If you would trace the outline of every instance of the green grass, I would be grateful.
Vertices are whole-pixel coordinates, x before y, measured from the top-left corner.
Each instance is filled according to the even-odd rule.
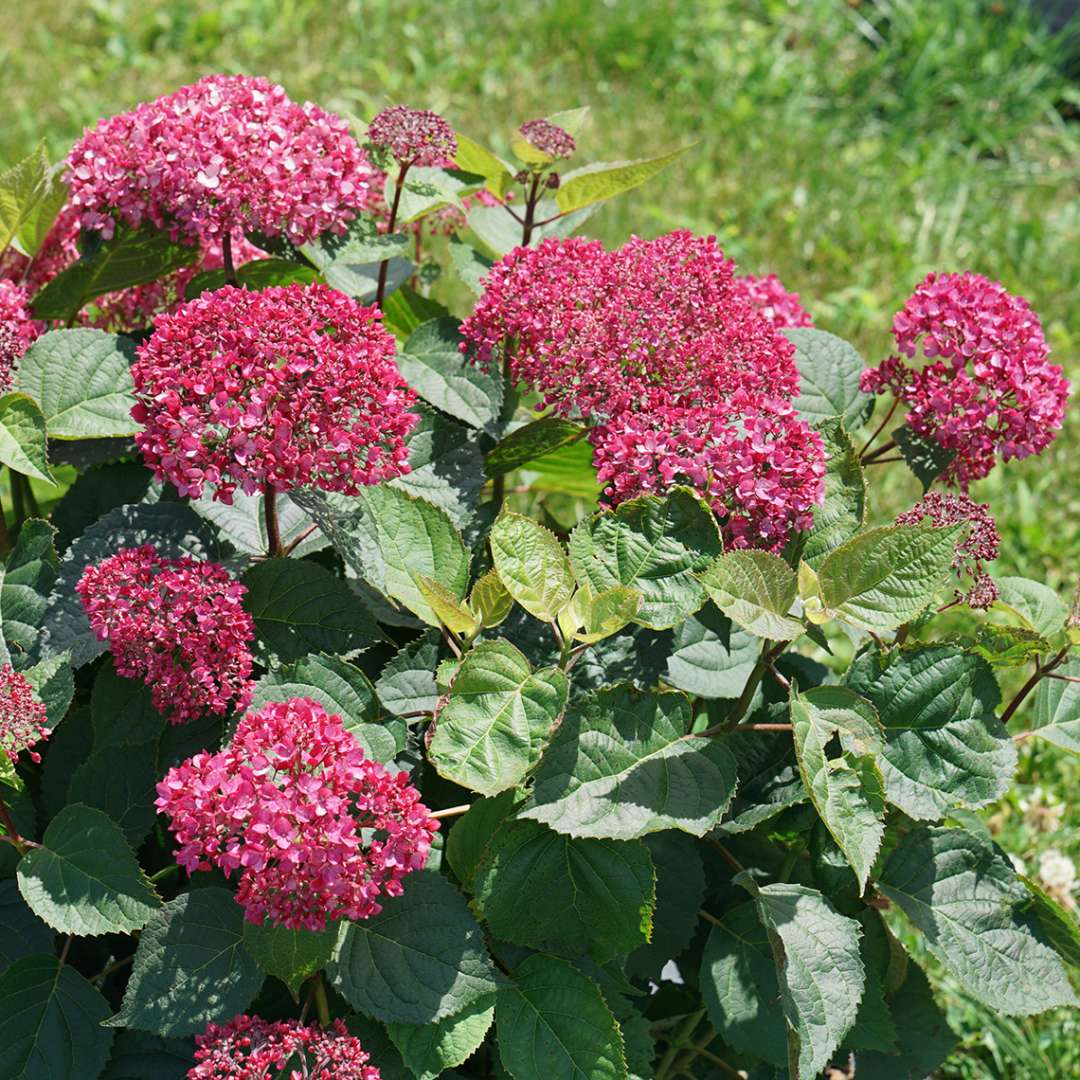
[[[1020,3],[1005,0],[535,0],[528,5],[482,0],[367,2],[357,0],[40,0],[35,5],[6,4],[0,14],[0,58],[5,88],[0,120],[0,163],[22,156],[43,135],[58,158],[86,124],[216,70],[258,73],[282,82],[291,94],[366,117],[391,100],[440,109],[460,129],[502,150],[521,120],[585,103],[593,108],[593,123],[580,141],[586,161],[645,156],[694,141],[698,144],[666,176],[601,210],[588,229],[611,243],[680,226],[718,234],[725,249],[748,270],[777,271],[815,313],[819,325],[855,340],[872,361],[887,353],[891,314],[928,269],[976,269],[1025,294],[1042,317],[1059,363],[1080,379],[1080,125],[1074,121],[1080,94],[1064,73],[1077,65],[1076,37],[1052,39]],[[1080,565],[1080,409],[1074,408],[1064,433],[1042,458],[1001,467],[974,492],[992,505],[1005,540],[998,570],[1035,577],[1070,592]],[[1076,1020],[1060,1016],[1015,1022],[988,1015],[945,985],[965,1048],[943,1073],[950,1078],[1040,1080],[1076,1070]],[[1025,826],[1016,801],[1035,784],[1067,793],[1080,779],[1075,759],[1026,743],[1017,792],[993,812],[1006,846],[1030,859],[1051,841]],[[875,512],[884,519],[916,498],[915,486],[897,477]],[[1080,812],[1069,808],[1053,844],[1080,858]]]

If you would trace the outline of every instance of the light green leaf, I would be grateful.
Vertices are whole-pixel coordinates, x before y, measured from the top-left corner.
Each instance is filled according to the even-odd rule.
[[[403,896],[384,898],[381,913],[361,922],[343,923],[327,973],[335,988],[359,1011],[386,1022],[420,1025],[430,1023],[455,1015],[499,988],[500,980],[485,947],[483,934],[458,891],[441,874],[426,870],[413,873],[405,884]]]
[[[40,141],[32,153],[0,175],[0,256],[8,248],[47,192],[49,184],[49,164],[44,141]]]
[[[553,666],[533,672],[525,656],[510,643],[501,639],[480,643],[466,654],[437,718],[428,757],[441,776],[487,796],[517,785],[537,762],[565,706],[568,689],[565,676]]]
[[[25,216],[14,240],[14,245],[24,254],[32,258],[38,253],[68,198],[68,188],[61,178],[65,165],[61,162],[51,168],[41,189],[41,196]]]
[[[790,706],[796,755],[805,787],[824,824],[854,870],[861,894],[865,887],[884,835],[885,783],[877,763],[882,746],[882,730],[876,710],[865,698],[844,687],[823,686],[792,693]],[[839,735],[840,754],[831,758],[826,750],[834,735]]]
[[[847,686],[874,704],[884,728],[885,744],[879,763],[885,780],[887,800],[915,819],[940,819],[952,806],[981,807],[997,799],[1007,789],[1016,764],[1016,748],[995,713],[1001,696],[989,665],[981,658],[948,645],[899,649],[885,655],[872,651],[858,657],[847,674]]]
[[[596,594],[585,588],[579,589],[575,594],[570,605],[561,612],[559,618],[561,627],[568,638],[588,644],[593,644],[620,631],[634,619],[640,606],[641,596],[636,590],[620,585]],[[563,627],[564,619],[569,621]]]
[[[79,804],[70,804],[58,813],[46,829],[41,846],[31,850],[18,864],[19,889],[30,908],[57,932],[92,937],[109,933],[126,933],[143,928],[162,903],[144,875],[120,828],[101,811]]]
[[[541,823],[520,819],[504,824],[488,846],[474,876],[475,901],[495,936],[527,947],[550,949],[572,956],[588,953],[602,961],[627,953],[649,940],[655,899],[654,871],[647,847],[639,841],[580,839],[557,833]]]
[[[793,404],[808,423],[815,426],[825,421],[839,417],[849,431],[856,431],[868,418],[873,407],[873,397],[859,390],[859,380],[865,365],[863,358],[853,346],[837,336],[822,330],[806,328],[792,328],[782,331],[796,347],[795,361],[799,371],[801,391]]]
[[[130,412],[135,403],[130,366],[134,359],[135,345],[131,339],[88,328],[49,331],[34,342],[20,361],[16,379],[18,389],[36,400],[44,415],[49,437],[55,439],[82,439],[132,435],[140,429],[131,417]]]
[[[864,524],[866,512],[866,481],[854,444],[846,432],[840,419],[832,419],[822,423],[819,429],[826,451],[826,469],[824,502],[813,509],[813,524],[802,551],[802,559],[813,569],[819,569],[826,556],[842,544],[856,535]]]
[[[736,784],[736,761],[719,741],[690,735],[693,718],[689,700],[681,692],[640,692],[626,685],[599,690],[568,712],[537,772],[532,801],[519,817],[535,819],[572,836],[630,840],[670,828],[701,837],[715,827],[731,802]]]
[[[605,511],[580,523],[571,534],[569,545],[570,557],[579,580],[598,593],[619,585],[627,585],[643,595],[634,622],[653,629],[670,629],[700,608],[706,599],[705,589],[695,575],[704,570],[722,550],[719,532],[713,513],[689,491],[677,489],[664,500],[649,496],[623,502],[615,511]]]
[[[1031,728],[1035,734],[1055,746],[1075,754],[1080,754],[1080,683],[1064,681],[1060,679],[1043,678],[1038,685],[1035,696]],[[1071,659],[1054,672],[1074,679],[1080,678],[1080,659]]]
[[[736,623],[755,636],[780,641],[791,640],[801,635],[804,628],[800,621],[787,615],[797,596],[797,579],[794,571],[779,556],[763,551],[733,551],[722,554],[698,577],[716,606]]]
[[[521,482],[534,491],[550,491],[585,500],[594,508],[602,489],[592,460],[593,448],[585,441],[578,441],[564,446],[530,462],[521,468]]]
[[[456,236],[450,240],[451,263],[457,275],[473,294],[479,296],[483,291],[482,281],[495,262]]]
[[[993,578],[999,589],[999,595],[994,605],[995,609],[1002,609],[1016,615],[1025,627],[1046,638],[1052,638],[1062,631],[1068,614],[1068,608],[1055,591],[1041,582],[1022,577],[1004,576]]]
[[[0,663],[9,663],[16,669],[24,668],[35,651],[48,598],[57,576],[58,563],[53,541],[55,531],[49,523],[31,518],[24,523],[0,573]],[[53,720],[50,713],[50,720],[55,725],[60,717]]]
[[[490,533],[490,545],[495,569],[508,592],[531,616],[550,623],[570,601],[574,591],[574,575],[568,559],[559,541],[549,530],[521,514],[504,511],[495,522]]]
[[[492,193],[501,198],[510,190],[513,184],[513,172],[497,156],[474,141],[458,132],[457,137],[458,147],[454,162],[462,170],[483,176],[487,183],[487,187]]]
[[[243,938],[246,949],[266,974],[279,978],[289,989],[294,999],[298,999],[299,990],[304,981],[326,965],[330,958],[339,932],[339,924],[333,923],[322,931],[294,930],[268,922],[257,924],[245,921],[243,925]]]
[[[855,1022],[864,987],[865,974],[859,946],[860,926],[855,920],[840,915],[818,891],[800,885],[779,883],[760,887],[745,872],[736,879],[753,897],[773,951],[780,992],[780,1001],[788,1029],[788,1065],[793,1079],[812,1080],[822,1071]]]
[[[963,830],[923,826],[905,835],[888,861],[878,881],[878,889],[898,906],[922,933],[926,947],[967,992],[988,1007],[1007,1015],[1030,1015],[1058,1006],[1078,1003],[1058,955],[1037,939],[1021,915],[1031,896],[1003,853],[989,841]]]
[[[447,1070],[463,1063],[475,1052],[484,1040],[494,1020],[495,1012],[495,994],[478,1000],[459,1012],[438,1022],[416,1025],[393,1023],[388,1025],[389,1036],[400,1053],[406,1065],[418,1080],[435,1080]]]
[[[487,455],[485,461],[485,470],[488,477],[495,478],[551,453],[560,448],[575,443],[585,435],[587,429],[580,425],[558,417],[548,416],[519,427],[501,440]]]
[[[493,628],[503,622],[513,608],[513,598],[503,584],[496,571],[493,568],[476,580],[470,593],[468,603],[470,609],[479,617],[484,628]]]
[[[691,149],[691,145],[654,158],[608,163],[596,163],[578,168],[563,175],[556,196],[556,202],[561,213],[569,213],[608,199],[643,184]]]
[[[100,1026],[110,1013],[109,1005],[102,995],[70,965],[61,966],[56,957],[36,955],[19,960],[0,976],[0,1074],[8,1080],[83,1080],[99,1076],[108,1059],[113,1033]]]
[[[338,577],[315,563],[279,557],[254,564],[243,576],[242,581],[248,591],[243,604],[254,618],[259,638],[283,661],[297,660],[311,652],[345,653],[367,647],[376,639],[377,629],[371,617]]]
[[[0,465],[8,465],[13,471],[53,484],[57,483],[50,470],[47,453],[46,421],[35,401],[24,393],[9,393],[0,397]]]
[[[344,234],[324,233],[314,241],[301,247],[300,251],[320,271],[328,285],[364,302],[373,297],[377,286],[378,263],[405,255],[409,249],[409,238],[403,233],[386,234],[379,231],[378,223],[371,214],[361,214],[350,222]]]
[[[440,302],[418,293],[407,285],[403,285],[386,298],[382,306],[384,314],[383,325],[389,330],[403,343],[423,323],[450,315],[449,309]]]
[[[911,620],[927,607],[949,574],[956,544],[966,530],[966,525],[949,527],[894,526],[876,528],[863,532],[834,550],[821,564],[818,574],[823,602],[827,610],[855,626],[872,631],[884,631],[896,628]]]
[[[168,1036],[181,1036],[201,1032],[209,1022],[223,1023],[248,1007],[264,982],[262,970],[244,947],[244,913],[229,890],[210,885],[184,893],[160,909],[142,932],[120,1011],[107,1022],[108,1026],[133,1028]]]

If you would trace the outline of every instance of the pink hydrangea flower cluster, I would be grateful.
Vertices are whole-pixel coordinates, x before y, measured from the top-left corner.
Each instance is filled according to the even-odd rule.
[[[800,387],[793,346],[744,296],[734,281],[733,266],[713,239],[678,231],[649,242],[634,237],[618,251],[608,252],[596,241],[547,239],[534,249],[517,248],[491,269],[475,313],[462,325],[466,346],[479,363],[490,367],[505,355],[513,378],[543,393],[545,406],[564,416],[580,416],[591,423],[596,465],[612,504],[645,492],[661,493],[674,484],[687,484],[706,497],[719,515],[729,541],[738,546],[779,548],[792,530],[809,527],[812,507],[821,499],[825,468],[822,442],[791,407]]]
[[[144,428],[135,438],[147,464],[159,478],[168,478],[182,494],[198,498],[209,484],[216,499],[229,504],[238,485],[247,495],[268,487],[280,492],[312,483],[324,490],[356,495],[362,487],[408,472],[406,438],[419,419],[408,410],[416,398],[397,371],[394,337],[379,324],[380,312],[322,284],[270,287],[258,293],[230,286],[201,296],[156,320],[154,333],[139,350],[133,373],[138,401],[131,414]]]
[[[520,126],[519,132],[528,143],[541,152],[556,160],[570,158],[576,150],[576,141],[566,130],[546,119],[541,118],[527,121]]]
[[[970,526],[964,538],[957,544],[952,565],[958,577],[969,576],[971,585],[965,594],[957,593],[957,600],[961,599],[971,608],[984,610],[990,607],[999,594],[999,589],[982,565],[997,559],[1001,539],[989,509],[989,505],[977,503],[966,494],[930,492],[910,510],[899,515],[895,520],[897,525],[918,525],[927,519],[935,527],[945,527],[965,523]]]
[[[16,365],[29,346],[44,330],[43,324],[33,319],[29,309],[30,296],[25,288],[8,280],[0,280],[0,392],[11,386]]]
[[[67,181],[83,226],[112,236],[118,218],[135,227],[147,221],[187,242],[220,240],[236,232],[255,231],[303,244],[327,230],[343,231],[347,222],[371,206],[376,190],[374,171],[343,120],[310,103],[294,104],[281,87],[259,77],[213,75],[127,112],[101,121],[75,144],[68,158]]]
[[[6,754],[12,762],[16,761],[20,752],[49,737],[51,733],[45,707],[35,696],[32,686],[23,675],[13,670],[10,664],[4,664],[0,669],[0,751]],[[31,749],[30,756],[34,762],[40,762],[41,755]]]
[[[210,1024],[201,1035],[196,1036],[195,1066],[187,1073],[188,1080],[267,1080],[281,1076],[283,1080],[381,1080],[380,1070],[368,1064],[370,1056],[363,1048],[359,1039],[350,1035],[344,1023],[339,1018],[326,1030],[313,1025],[307,1026],[295,1020],[270,1022],[258,1017],[239,1015],[224,1025]],[[286,1078],[281,1072],[295,1055],[301,1059],[301,1068],[291,1068]]]
[[[242,708],[250,697],[251,653],[248,645],[254,637],[254,623],[241,604],[247,590],[219,565],[189,557],[177,560],[163,559],[152,545],[124,549],[97,565],[88,566],[75,588],[95,635],[109,644],[117,673],[126,678],[142,678],[151,689],[154,706],[175,724],[191,721],[207,713],[223,716],[231,707]]]
[[[440,167],[452,165],[458,148],[456,137],[449,123],[437,113],[429,110],[416,110],[403,105],[385,108],[372,120],[367,133],[370,144],[376,149],[389,153],[401,166]]]
[[[1070,388],[1059,366],[1047,361],[1049,350],[1039,321],[1024,298],[1010,294],[1001,285],[975,273],[929,274],[894,318],[893,334],[902,357],[913,358],[920,347],[927,364],[916,369],[896,355],[863,373],[862,389],[875,394],[888,389],[909,407],[908,424],[918,434],[956,453],[944,474],[945,481],[964,489],[990,472],[998,455],[1004,460],[1038,454],[1050,444],[1063,421]]]
[[[180,845],[176,861],[190,872],[215,866],[228,874],[241,872],[236,898],[251,923],[271,922],[294,929],[322,930],[329,919],[365,919],[381,911],[378,896],[402,894],[401,878],[424,866],[437,824],[404,773],[393,775],[366,756],[338,714],[330,714],[309,698],[267,704],[241,718],[230,745],[216,754],[200,753],[170,771],[158,786],[157,809],[169,816]]]
[[[762,276],[748,275],[735,275],[734,281],[736,290],[769,320],[770,324],[777,329],[813,327],[813,319],[802,305],[799,294],[786,289],[776,274]]]

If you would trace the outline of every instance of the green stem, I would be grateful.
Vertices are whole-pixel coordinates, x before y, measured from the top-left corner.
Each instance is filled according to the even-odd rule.
[[[155,883],[164,879],[180,869],[179,864],[175,863],[160,870],[149,877],[150,883]]]
[[[679,1054],[680,1050],[684,1049],[697,1026],[705,1016],[705,1010],[703,1009],[689,1015],[671,1040],[668,1049],[659,1064],[655,1076],[655,1080],[664,1080],[671,1075],[672,1069]]]
[[[323,972],[319,971],[315,976],[314,987],[314,997],[316,1010],[320,1025],[325,1029],[330,1027],[331,1023],[330,1013]]]

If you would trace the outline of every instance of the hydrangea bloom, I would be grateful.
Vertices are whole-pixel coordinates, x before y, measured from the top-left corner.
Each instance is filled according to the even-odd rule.
[[[372,205],[377,186],[373,169],[343,120],[313,105],[292,103],[281,87],[257,77],[214,75],[122,114],[101,121],[75,144],[68,159],[67,180],[83,226],[111,236],[118,218],[135,227],[148,221],[187,242],[221,240],[235,232],[255,231],[303,244],[327,230],[343,231],[347,222]]]
[[[965,523],[970,526],[964,538],[957,544],[952,564],[958,577],[969,576],[973,584],[961,598],[972,608],[985,610],[990,607],[999,594],[997,586],[983,568],[983,564],[997,559],[1001,537],[989,512],[989,505],[977,503],[965,494],[949,494],[930,492],[910,510],[899,515],[895,520],[898,525],[917,525],[928,519],[934,527],[945,527]]]
[[[862,388],[874,394],[889,389],[909,407],[908,423],[915,432],[956,454],[944,474],[946,481],[963,488],[990,472],[998,454],[1005,460],[1037,454],[1049,445],[1063,420],[1070,387],[1060,367],[1047,361],[1048,349],[1039,320],[1023,298],[1008,293],[1002,285],[974,273],[928,274],[894,319],[893,334],[902,357],[913,358],[920,347],[928,363],[920,368],[909,367],[898,355],[863,373]]]
[[[180,846],[176,860],[190,872],[216,866],[227,874],[241,872],[236,898],[251,922],[321,930],[329,919],[365,919],[381,910],[377,897],[402,894],[401,878],[424,866],[437,824],[403,773],[393,775],[367,758],[340,718],[308,698],[268,704],[241,718],[230,746],[215,754],[200,753],[170,771],[158,786],[157,808],[170,817]]]
[[[622,249],[608,253],[597,241],[545,239],[536,249],[517,248],[492,268],[474,314],[462,325],[467,349],[487,367],[505,354],[513,378],[544,393],[544,406],[591,421],[595,460],[610,503],[685,482],[707,498],[720,516],[729,540],[740,546],[780,547],[792,529],[804,528],[823,490],[824,458],[822,443],[790,406],[800,387],[792,345],[741,293],[734,281],[733,266],[713,239],[678,231],[650,242],[634,237]]]
[[[195,1066],[187,1073],[188,1080],[264,1080],[278,1075],[295,1054],[302,1058],[303,1069],[291,1069],[286,1080],[380,1080],[380,1070],[368,1064],[370,1057],[356,1037],[351,1036],[341,1020],[335,1020],[329,1029],[304,1025],[295,1020],[270,1022],[258,1017],[239,1015],[224,1025],[210,1024],[201,1035],[196,1036]]]
[[[0,280],[0,392],[11,384],[15,366],[30,345],[43,331],[43,325],[32,318],[29,308],[30,297],[26,288],[7,280]]]
[[[758,277],[756,275],[735,275],[734,283],[737,291],[768,319],[772,326],[778,329],[789,328],[813,328],[813,319],[801,304],[800,294],[786,290],[776,273]]]
[[[158,316],[153,335],[139,350],[133,373],[138,401],[131,414],[145,428],[135,438],[146,462],[159,478],[168,478],[183,495],[200,496],[207,485],[215,489],[214,497],[228,504],[238,485],[248,494],[269,487],[279,492],[311,483],[325,490],[355,495],[363,487],[408,472],[405,438],[419,418],[407,410],[416,399],[395,367],[395,338],[378,323],[381,314],[324,285],[271,287],[257,293],[230,286],[196,298],[170,314]]]
[[[412,109],[402,104],[384,109],[373,119],[368,129],[368,139],[372,146],[388,153],[402,166],[450,166],[457,151],[457,141],[452,128],[446,120],[433,111]]]
[[[175,724],[191,721],[206,713],[223,716],[231,705],[241,707],[247,703],[252,662],[249,644],[254,637],[254,624],[240,602],[247,589],[216,564],[188,557],[177,560],[162,559],[152,545],[126,549],[85,570],[76,589],[95,635],[110,646],[117,674],[129,678],[142,678],[151,689],[154,706]]]
[[[35,696],[32,686],[23,675],[13,670],[10,664],[4,664],[0,669],[0,751],[6,754],[12,762],[16,761],[20,752],[49,737],[51,733],[45,707]],[[30,756],[33,761],[40,762],[40,754],[31,749]]]
[[[567,159],[572,156],[576,148],[576,142],[569,132],[548,120],[540,118],[527,121],[520,126],[519,131],[523,138],[539,151],[554,159]]]

